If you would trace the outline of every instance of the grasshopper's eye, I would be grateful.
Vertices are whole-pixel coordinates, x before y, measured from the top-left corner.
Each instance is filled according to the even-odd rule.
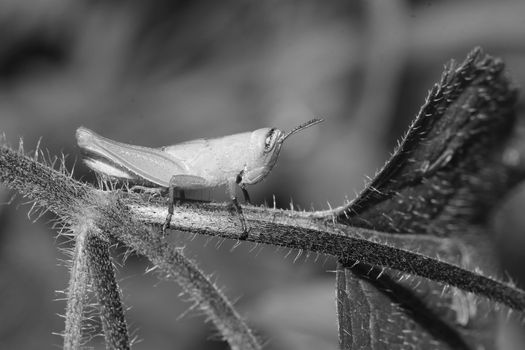
[[[276,130],[277,129],[273,128],[267,133],[265,140],[265,145],[264,152],[266,153],[270,151],[274,146],[276,142],[277,136]]]

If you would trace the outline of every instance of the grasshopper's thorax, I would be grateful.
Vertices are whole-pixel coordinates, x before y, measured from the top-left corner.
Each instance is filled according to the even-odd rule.
[[[282,134],[283,134],[281,130],[273,128],[262,128],[252,132],[250,136],[249,148],[248,153],[250,156],[247,161],[242,177],[242,183],[247,184],[254,184],[265,178],[273,168],[278,158],[282,144],[280,141]]]

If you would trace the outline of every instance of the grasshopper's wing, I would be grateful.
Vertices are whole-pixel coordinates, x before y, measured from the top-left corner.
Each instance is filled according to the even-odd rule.
[[[198,158],[204,154],[210,154],[214,151],[209,149],[210,145],[210,140],[201,138],[189,141],[179,143],[174,145],[162,147],[161,150],[167,154],[177,159],[185,159],[187,164],[192,164]]]
[[[121,143],[103,137],[84,127],[77,128],[76,136],[79,147],[89,154],[95,156],[87,164],[95,170],[110,175],[109,170],[107,172],[103,169],[121,169],[120,171],[126,170],[140,178],[156,184],[163,187],[169,187],[170,178],[174,175],[180,175],[187,174],[187,168],[184,163],[179,160],[172,157],[159,149],[143,147]]]

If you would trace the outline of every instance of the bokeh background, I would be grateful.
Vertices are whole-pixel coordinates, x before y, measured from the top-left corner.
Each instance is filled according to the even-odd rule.
[[[384,0],[342,1],[243,0],[207,1],[138,1],[0,0],[0,129],[13,146],[22,136],[26,151],[34,149],[39,138],[51,155],[65,153],[77,179],[94,182],[96,178],[81,164],[73,133],[81,124],[115,140],[155,147],[201,137],[215,137],[272,125],[285,130],[320,115],[326,122],[288,140],[281,153],[280,161],[266,181],[249,189],[256,204],[275,203],[280,207],[307,209],[324,209],[344,203],[363,187],[366,175],[372,175],[380,167],[424,101],[427,91],[438,80],[444,64],[451,58],[461,60],[477,44],[491,54],[502,57],[518,85],[525,85],[525,3],[521,0],[491,1],[420,1]],[[334,260],[246,244],[232,250],[233,243],[175,234],[177,241],[205,272],[210,273],[267,344],[266,349],[337,349]],[[67,258],[60,249],[71,244],[57,237],[49,214],[34,223],[26,217],[29,207],[19,198],[10,205],[0,205],[0,349],[56,349],[63,340],[54,333],[63,331],[64,300],[60,291],[67,287],[68,273],[61,260]],[[144,259],[132,256],[118,269],[131,330],[138,340],[135,349],[226,349],[209,324],[194,311],[180,318],[190,305],[179,297],[180,287],[143,274],[148,264]],[[524,190],[517,190],[495,217],[494,244],[509,274],[518,281],[525,281]],[[502,328],[501,349],[523,348],[523,329]],[[191,193],[195,198],[225,200],[224,189]],[[0,202],[7,203],[13,194],[1,188]],[[96,337],[89,345],[102,350],[102,340]]]

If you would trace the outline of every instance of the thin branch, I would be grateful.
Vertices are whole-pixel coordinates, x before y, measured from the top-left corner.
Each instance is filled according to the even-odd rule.
[[[158,231],[151,231],[147,234],[134,235],[135,230],[129,234],[125,234],[120,237],[121,241],[138,253],[148,257],[153,264],[159,269],[164,279],[176,281],[191,298],[197,307],[204,311],[208,317],[218,328],[222,336],[229,344],[232,350],[260,350],[262,346],[249,328],[224,295],[197,266],[196,264],[184,256],[181,249],[175,248],[168,243],[165,237]]]
[[[265,208],[244,207],[243,211],[250,229],[246,240],[254,242],[305,250],[335,256],[344,261],[353,260],[406,272],[447,284],[481,295],[521,311],[525,310],[525,291],[483,274],[474,267],[470,270],[442,260],[439,256],[433,257],[420,253],[424,247],[404,249],[395,245],[413,240],[414,234],[403,240],[402,236],[336,224],[329,221],[312,219],[317,213],[303,213]],[[68,218],[78,214],[76,208],[91,208],[97,212],[97,226],[121,242],[129,242],[151,235],[150,224],[162,226],[167,212],[165,199],[157,201],[139,195],[120,192],[106,192],[95,190],[7,148],[3,146],[0,150],[0,180],[20,193],[48,206],[59,216]],[[229,211],[227,205],[198,202],[186,202],[176,208],[171,225],[174,230],[217,236],[232,239],[238,239],[243,235],[238,218]],[[50,201],[54,200],[66,202],[76,202],[76,206],[72,207]],[[439,240],[428,240],[428,244],[435,244],[436,251],[441,251]],[[49,187],[58,193],[49,194]],[[19,175],[12,177],[14,171]],[[76,193],[72,189],[80,188]]]
[[[70,279],[67,294],[67,299],[66,316],[64,338],[64,350],[72,350],[79,349],[82,342],[82,324],[84,307],[87,300],[87,296],[89,277],[89,271],[86,250],[87,239],[90,229],[85,225],[73,230],[76,234],[75,245],[72,264],[70,272]]]
[[[100,306],[100,312],[106,343],[106,348],[123,350],[130,349],[129,337],[119,290],[115,277],[114,267],[109,255],[109,243],[95,235],[89,235],[87,238],[86,248],[89,261],[89,269],[91,273],[93,284]]]
[[[454,253],[446,251],[454,245],[454,240],[419,237],[415,235],[398,235],[359,228],[308,218],[306,214],[285,210],[275,210],[266,208],[242,207],[249,229],[247,241],[291,248],[330,255],[337,257],[342,261],[357,261],[379,266],[391,268],[454,286],[469,292],[473,292],[521,311],[525,311],[525,291],[483,274],[477,267],[464,267],[445,261]],[[177,230],[234,239],[239,239],[243,234],[237,218],[227,210],[225,205],[215,204],[205,204],[197,202],[179,206],[173,216],[171,227]],[[147,224],[162,225],[166,211],[164,204],[151,202],[139,203],[130,197],[121,199],[124,211],[130,210],[124,217],[128,220],[132,218]],[[121,237],[127,234],[119,230]],[[456,247],[461,250],[467,247]]]

